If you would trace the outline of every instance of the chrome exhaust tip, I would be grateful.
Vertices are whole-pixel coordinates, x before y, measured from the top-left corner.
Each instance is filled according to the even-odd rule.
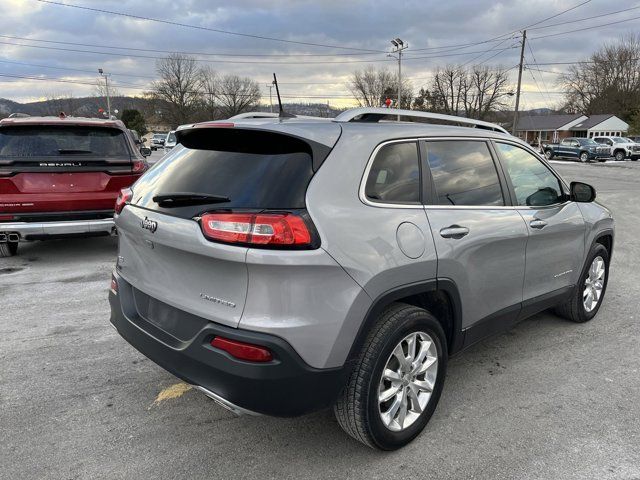
[[[20,240],[20,235],[17,233],[9,233],[7,236],[7,240],[10,242],[19,242]]]
[[[7,235],[3,233],[0,233],[0,243],[4,243],[7,242]]]

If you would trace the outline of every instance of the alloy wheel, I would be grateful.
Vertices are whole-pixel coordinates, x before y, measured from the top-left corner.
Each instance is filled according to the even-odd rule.
[[[601,255],[594,258],[589,269],[588,275],[585,281],[583,293],[583,305],[587,313],[593,311],[599,303],[604,287],[605,276],[606,274],[605,263]]]
[[[413,332],[399,342],[389,357],[383,371],[378,390],[378,403],[379,413],[383,423],[387,428],[393,431],[401,431],[412,425],[420,416],[428,404],[435,386],[438,369],[438,354],[436,344],[430,335],[424,332]]]

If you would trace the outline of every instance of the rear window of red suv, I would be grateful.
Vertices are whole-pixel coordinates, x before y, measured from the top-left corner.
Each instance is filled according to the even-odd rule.
[[[130,157],[130,153],[125,136],[123,131],[115,128],[67,125],[61,126],[39,125],[29,125],[27,126],[13,126],[0,128],[0,157],[53,157],[75,155],[86,157]]]

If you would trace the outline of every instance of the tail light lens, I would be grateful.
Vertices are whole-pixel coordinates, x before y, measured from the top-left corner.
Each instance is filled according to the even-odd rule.
[[[251,246],[258,246],[290,248],[313,248],[313,236],[310,229],[304,219],[296,214],[288,213],[209,213],[201,216],[201,225],[204,235],[210,240],[234,244],[243,244]]]
[[[268,362],[274,359],[271,353],[267,348],[222,337],[216,337],[211,341],[211,345],[215,348],[225,351],[234,357],[243,360],[254,362]]]
[[[132,169],[133,173],[141,173],[147,170],[148,166],[148,165],[145,161],[141,160],[134,160],[133,162]]]
[[[122,188],[116,200],[115,207],[115,213],[120,214],[126,204],[130,202],[132,198],[133,193],[131,188]]]

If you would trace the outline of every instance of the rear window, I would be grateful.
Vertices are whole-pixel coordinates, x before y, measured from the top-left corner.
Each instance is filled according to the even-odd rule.
[[[305,196],[307,187],[313,175],[311,153],[303,148],[296,148],[299,142],[293,142],[290,148],[285,148],[285,142],[281,142],[277,151],[271,151],[267,148],[261,153],[259,143],[253,143],[253,152],[187,148],[175,149],[141,178],[134,186],[134,204],[173,215],[189,218],[205,211],[227,209],[298,209],[305,208]],[[173,193],[193,193],[227,197],[230,201],[208,205],[184,206],[172,208],[162,208],[152,200],[155,195]]]
[[[51,157],[75,155],[103,157],[130,157],[124,133],[120,129],[96,127],[72,126],[16,126],[0,128],[0,157]]]

